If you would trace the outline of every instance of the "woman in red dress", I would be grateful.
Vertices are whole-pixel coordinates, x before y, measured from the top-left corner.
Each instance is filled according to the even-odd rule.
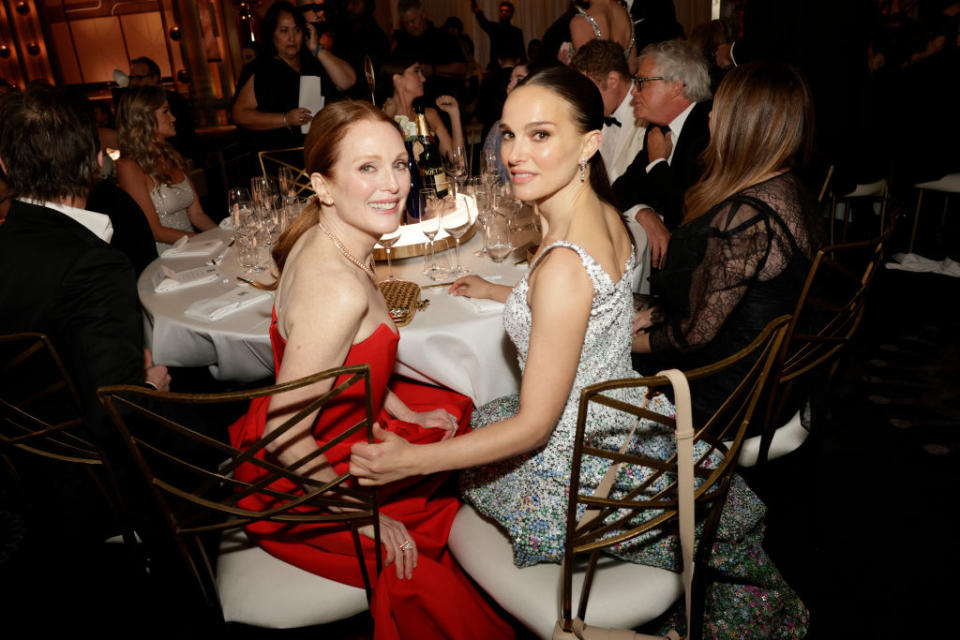
[[[472,408],[470,400],[453,392],[401,382],[390,383],[399,335],[373,277],[371,254],[379,237],[399,226],[410,183],[406,151],[397,126],[377,108],[365,102],[347,101],[329,105],[315,118],[305,144],[305,158],[317,202],[308,206],[278,243],[273,256],[281,271],[271,328],[278,384],[330,368],[361,363],[370,364],[374,408],[381,426],[416,444],[448,439],[466,429]],[[395,484],[380,493],[380,525],[386,567],[374,586],[371,611],[375,621],[375,638],[502,638],[514,635],[469,582],[446,550],[447,535],[459,505],[455,497],[438,493],[446,476],[435,475]],[[349,532],[332,532],[318,525],[282,526],[269,522],[249,526],[249,535],[272,555],[321,576],[362,587],[361,573]],[[356,393],[309,417],[270,444],[265,455],[282,464],[291,465],[362,418],[365,411],[361,388]],[[329,390],[334,384],[326,381],[280,397],[254,401],[247,415],[231,427],[231,442],[241,450],[281,424],[301,402]],[[348,470],[350,448],[362,435],[338,444],[301,473],[323,483]],[[374,576],[373,527],[361,528],[365,562]],[[240,501],[244,508],[265,509],[271,497],[260,493]],[[244,465],[235,472],[238,479],[253,483],[262,471],[255,465]],[[277,490],[296,490],[292,484],[279,479]]]

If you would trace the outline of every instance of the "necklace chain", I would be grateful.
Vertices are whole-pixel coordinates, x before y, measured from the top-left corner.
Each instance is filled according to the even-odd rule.
[[[375,271],[367,264],[365,264],[356,258],[343,244],[336,235],[327,229],[321,220],[317,220],[317,224],[324,233],[334,244],[345,258],[365,272],[371,279],[375,281]]]

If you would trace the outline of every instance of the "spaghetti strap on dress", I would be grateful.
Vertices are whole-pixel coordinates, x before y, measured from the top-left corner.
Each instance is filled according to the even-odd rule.
[[[595,34],[597,39],[605,39],[597,21],[588,12],[578,5],[573,5],[580,16],[586,19],[592,28]],[[636,38],[635,33],[635,27],[629,12],[629,8],[625,2],[621,0],[620,4],[627,12],[628,21],[630,25],[631,33],[629,44],[625,49],[625,58],[629,60],[635,45]]]

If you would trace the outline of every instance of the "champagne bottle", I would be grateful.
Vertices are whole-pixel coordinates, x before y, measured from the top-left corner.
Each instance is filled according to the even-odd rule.
[[[414,155],[424,188],[434,188],[440,198],[447,196],[448,186],[447,177],[443,170],[442,161],[438,146],[434,138],[430,133],[422,104],[417,101],[414,106],[416,114],[417,139],[413,144]]]

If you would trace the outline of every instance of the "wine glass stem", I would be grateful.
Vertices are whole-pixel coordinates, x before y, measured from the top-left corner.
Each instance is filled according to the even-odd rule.
[[[458,274],[462,268],[461,266],[460,253],[459,237],[455,237],[456,257],[456,269]]]
[[[391,258],[391,248],[387,246],[386,250],[388,266],[388,280],[392,280],[393,278]]]

